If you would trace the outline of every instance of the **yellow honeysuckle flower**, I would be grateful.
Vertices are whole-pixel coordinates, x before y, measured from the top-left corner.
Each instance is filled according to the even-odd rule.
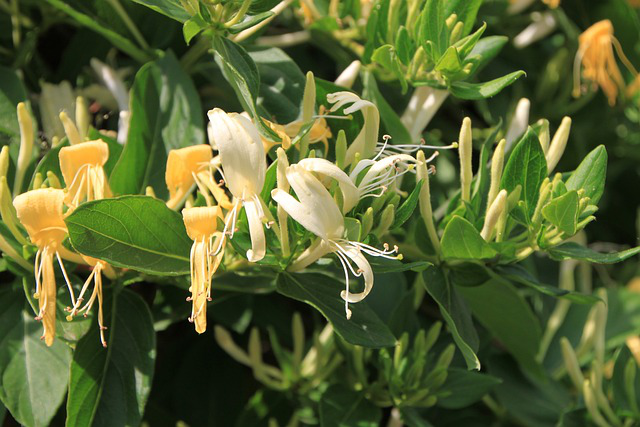
[[[203,333],[206,329],[206,316],[207,302],[211,300],[211,278],[219,266],[222,259],[225,241],[225,235],[218,230],[218,221],[223,221],[222,209],[216,205],[209,207],[196,207],[183,209],[182,213],[187,233],[194,242],[190,253],[191,275],[191,284],[190,288],[191,296],[188,300],[192,301],[192,311],[189,320],[195,324],[195,328],[198,333]]]
[[[322,183],[309,171],[302,166],[295,164],[288,167],[286,173],[287,180],[297,196],[298,200],[282,189],[274,189],[271,194],[273,199],[294,219],[319,238],[297,258],[289,268],[289,271],[299,271],[329,253],[335,253],[342,266],[345,273],[346,289],[340,293],[345,303],[345,311],[347,319],[351,317],[351,311],[347,304],[362,301],[371,291],[374,281],[373,271],[363,253],[374,256],[397,259],[401,256],[393,256],[397,251],[397,247],[389,251],[387,244],[384,250],[380,250],[360,242],[350,241],[344,238],[345,227],[343,214],[331,195]],[[364,292],[356,293],[350,292],[349,283],[349,270],[355,277],[364,276]]]
[[[218,108],[208,111],[208,116],[213,128],[212,142],[218,149],[224,180],[229,190],[234,197],[233,207],[225,219],[224,233],[228,232],[231,239],[235,230],[235,225],[239,211],[244,207],[247,217],[252,247],[246,254],[249,261],[256,262],[262,259],[266,253],[266,243],[263,225],[267,218],[265,212],[267,210],[260,196],[264,183],[267,166],[265,153],[260,135],[255,125],[247,118],[240,114],[229,114]]]
[[[171,150],[168,155],[166,167],[165,179],[169,193],[169,199],[166,204],[169,208],[174,209],[181,205],[192,190],[193,186],[197,183],[199,173],[203,171],[208,171],[213,155],[210,145],[203,144],[177,149]]]
[[[104,270],[106,276],[115,277],[115,273],[110,265],[103,261],[91,257],[83,256],[83,260],[88,264],[93,266],[92,272],[86,280],[74,305],[69,309],[70,313],[67,317],[67,320],[70,321],[77,315],[81,313],[86,317],[97,299],[98,305],[98,323],[99,327],[101,344],[106,348],[107,344],[104,333],[107,328],[104,324],[103,305],[103,297],[102,274]],[[84,295],[93,280],[94,286],[93,291],[86,304],[82,306],[84,299]]]
[[[594,24],[579,36],[579,46],[574,65],[574,86],[573,95],[577,97],[581,94],[580,79],[580,69],[578,65],[582,64],[584,78],[591,82],[593,86],[600,87],[606,96],[610,105],[615,105],[619,90],[624,89],[625,82],[616,61],[614,54],[614,48],[623,63],[634,75],[639,75],[625,55],[619,42],[614,36],[614,29],[610,20],[606,19]]]
[[[63,177],[67,185],[67,195],[64,202],[73,210],[81,203],[111,197],[111,191],[103,168],[109,157],[109,149],[107,143],[101,140],[82,142],[72,146],[61,148],[59,154],[60,166]]]
[[[70,293],[72,304],[76,303],[73,291],[59,253],[63,241],[67,234],[67,228],[63,218],[63,202],[65,198],[65,191],[58,189],[49,189],[36,189],[17,196],[13,201],[18,218],[27,231],[32,243],[38,247],[35,259],[35,271],[36,289],[34,297],[39,300],[39,310],[36,320],[42,320],[44,329],[43,338],[47,346],[52,346],[55,336],[56,302],[56,286],[53,262],[56,256]]]
[[[304,124],[303,120],[297,120],[285,125],[274,123],[264,119],[263,120],[280,138],[282,142],[275,142],[262,138],[265,152],[268,152],[273,146],[280,145],[286,150],[290,148],[292,139],[298,135]],[[327,153],[328,151],[328,139],[332,137],[332,132],[328,125],[326,120],[323,116],[325,109],[322,105],[319,110],[319,114],[315,119],[307,135],[309,139],[309,143],[313,143],[322,142]]]

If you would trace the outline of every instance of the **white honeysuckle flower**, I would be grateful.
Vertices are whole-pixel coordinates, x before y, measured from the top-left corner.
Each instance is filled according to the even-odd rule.
[[[507,13],[511,15],[517,14],[523,11],[533,4],[536,0],[510,0],[509,2],[510,4],[507,10]]]
[[[252,247],[246,254],[249,261],[256,262],[262,259],[266,252],[266,244],[263,223],[265,216],[263,205],[260,195],[264,184],[267,165],[263,144],[256,126],[248,119],[240,114],[228,114],[219,108],[208,111],[208,116],[213,128],[212,140],[219,152],[219,158],[224,180],[227,187],[234,197],[233,206],[225,219],[224,233],[228,233],[232,239],[235,229],[235,225],[240,209],[244,208],[247,216]]]
[[[415,140],[421,137],[423,132],[448,96],[450,91],[438,89],[427,86],[420,86],[415,89],[405,110],[402,115],[401,120],[409,132],[410,136]]]
[[[355,94],[351,92],[344,91],[330,94],[327,95],[327,101],[333,105],[330,111],[334,112],[346,106],[343,113],[350,114],[360,110],[364,117],[364,124],[360,132],[347,150],[345,160],[347,165],[354,161],[356,153],[360,153],[361,158],[371,158],[375,153],[376,146],[378,139],[378,135],[380,120],[379,112],[375,104],[369,101],[363,100]]]
[[[406,173],[414,170],[416,159],[412,156],[408,154],[395,154],[377,159],[382,154],[381,150],[376,158],[361,160],[351,173],[350,177],[354,184],[357,183],[358,197],[360,199],[367,197],[380,197],[387,189],[395,184],[398,179]],[[358,179],[359,175],[368,168],[362,178]],[[437,152],[428,160],[430,161],[437,156]]]
[[[319,158],[307,158],[300,161],[298,165],[308,171],[321,175],[335,179],[338,183],[343,195],[343,205],[342,212],[345,213],[354,208],[360,199],[358,189],[347,174],[335,164],[325,159]]]
[[[360,61],[355,60],[346,68],[342,72],[335,80],[335,84],[350,89],[353,85],[359,74],[362,65]]]
[[[521,49],[526,47],[544,38],[553,32],[557,27],[557,22],[553,12],[549,11],[541,13],[536,12],[531,14],[532,23],[528,26],[513,39],[513,43],[516,48]]]
[[[389,251],[387,244],[384,250],[380,250],[360,242],[350,241],[344,238],[345,227],[343,214],[330,193],[320,181],[308,170],[297,164],[288,167],[286,171],[287,180],[290,184],[298,198],[298,200],[284,190],[276,189],[272,191],[272,198],[295,220],[308,230],[319,237],[310,247],[305,250],[289,268],[289,271],[300,271],[320,258],[330,253],[335,253],[342,266],[345,273],[346,289],[340,293],[345,303],[345,310],[347,318],[351,318],[351,311],[347,304],[362,301],[369,293],[373,286],[374,278],[372,269],[364,254],[394,259],[400,257],[392,255],[397,252],[397,247]],[[355,277],[364,276],[364,290],[359,293],[351,293],[349,289],[349,270]]]
[[[115,99],[118,105],[119,113],[119,117],[117,139],[119,143],[124,144],[127,138],[130,120],[129,93],[122,79],[115,70],[104,63],[93,57],[90,62],[91,66]]]

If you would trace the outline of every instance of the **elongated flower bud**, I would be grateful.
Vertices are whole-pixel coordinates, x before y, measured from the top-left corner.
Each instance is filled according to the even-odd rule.
[[[81,95],[76,98],[76,104],[75,119],[79,134],[83,141],[84,141],[88,134],[89,129],[91,121],[91,117],[87,106],[86,101]]]
[[[283,148],[277,148],[277,188],[288,193],[290,186],[286,176],[286,171],[289,166],[287,155]],[[288,229],[288,213],[278,204],[277,212],[278,222],[280,230],[280,238],[283,257],[287,257],[290,253]]]
[[[418,179],[423,181],[419,197],[419,209],[432,245],[437,253],[439,252],[440,244],[439,238],[435,226],[431,202],[430,191],[429,173],[426,162],[425,156],[423,151],[418,151],[416,156],[417,160],[416,170]]]
[[[492,158],[491,169],[491,176],[490,187],[487,200],[487,209],[490,207],[499,191],[500,183],[501,182],[504,163],[506,140],[502,139],[495,148]]]
[[[464,202],[470,202],[470,192],[473,175],[472,168],[472,134],[471,121],[467,116],[463,121],[459,137],[459,146],[460,170],[461,192],[461,200]]]
[[[361,61],[355,60],[346,68],[342,72],[335,81],[335,84],[349,89],[352,87],[359,74],[361,67]]]
[[[496,225],[506,206],[507,196],[507,191],[503,189],[498,194],[493,202],[490,206],[487,211],[483,228],[481,232],[481,235],[486,242],[490,240]]]
[[[529,122],[530,101],[526,98],[520,98],[516,107],[515,112],[505,136],[507,143],[507,150],[509,150],[518,138],[522,136],[527,129]]]
[[[76,126],[66,112],[62,111],[59,115],[60,120],[62,123],[70,145],[80,144],[83,140]]]
[[[538,135],[541,146],[544,153],[545,157],[549,149],[550,139],[549,121],[545,119],[541,119],[538,123],[540,124],[540,129]]]
[[[580,366],[574,350],[569,341],[566,337],[561,337],[560,342],[563,359],[569,376],[577,389],[581,388],[584,381],[584,377],[580,368]]]
[[[306,74],[306,82],[303,96],[302,111],[302,120],[304,124],[312,120],[315,111],[316,97],[316,88],[314,74],[310,71]],[[300,158],[306,157],[309,143],[309,136],[307,135],[300,141]]]
[[[0,177],[6,177],[7,174],[10,161],[9,154],[9,146],[5,144],[0,151]]]
[[[569,136],[572,121],[570,117],[564,117],[550,144],[549,149],[546,155],[546,159],[549,173],[553,171],[564,153]]]
[[[20,146],[17,164],[13,191],[16,195],[21,192],[26,171],[33,156],[34,132],[33,120],[25,104],[20,102],[17,107],[17,113],[20,131]]]
[[[344,130],[340,130],[338,134],[335,147],[336,155],[336,163],[339,168],[343,169],[346,165],[346,159],[347,147],[346,134]]]

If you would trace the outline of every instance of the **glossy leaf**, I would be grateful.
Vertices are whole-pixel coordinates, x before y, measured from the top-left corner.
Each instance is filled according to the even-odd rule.
[[[174,55],[169,50],[161,59],[144,65],[136,75],[131,92],[131,111],[130,126],[126,145],[110,179],[111,188],[115,194],[142,194],[147,186],[152,186],[157,197],[165,197],[168,193],[165,181],[165,169],[169,150],[204,143],[204,126],[200,101],[192,81],[182,69]]]
[[[432,266],[423,273],[422,279],[425,287],[430,296],[436,301],[458,348],[461,352],[466,362],[467,368],[478,370],[480,369],[480,362],[476,354],[479,344],[478,336],[472,321],[470,312],[467,305],[454,286],[448,281],[443,273],[438,267]]]
[[[481,399],[485,395],[502,382],[500,378],[488,374],[462,370],[458,368],[449,368],[446,380],[442,387],[445,395],[438,399],[438,406],[450,409],[461,409],[466,407]]]
[[[28,426],[48,426],[63,401],[66,394],[68,381],[68,367],[71,361],[71,349],[57,338],[52,347],[47,347],[40,337],[42,333],[42,324],[34,320],[32,308],[26,303],[24,293],[20,287],[4,284],[0,289],[0,352],[0,399],[13,416],[20,424]]]
[[[278,292],[286,296],[311,305],[319,311],[333,326],[338,334],[349,343],[366,347],[374,348],[387,347],[395,345],[396,339],[387,327],[372,310],[367,304],[366,300],[349,306],[352,312],[351,320],[346,319],[344,302],[339,294],[344,288],[344,284],[336,279],[326,275],[315,273],[294,274],[284,273],[278,276],[276,284]]]
[[[301,101],[304,95],[305,77],[296,63],[283,51],[277,48],[258,47],[253,49],[248,53],[255,63],[260,76],[258,106],[265,109],[269,113],[267,117],[274,117],[278,123],[285,124],[295,121],[300,114]]]
[[[420,192],[424,181],[419,181],[414,188],[414,189],[407,198],[398,208],[395,213],[394,221],[390,229],[393,230],[398,228],[402,226],[409,218],[413,213],[418,204]]]
[[[191,17],[184,8],[179,0],[132,0],[168,17],[183,23]]]
[[[152,382],[155,361],[156,345],[152,319],[147,305],[138,295],[127,289],[105,293],[105,322],[109,328],[106,332],[108,348],[103,348],[100,344],[97,328],[92,329],[78,344],[74,354],[70,372],[69,394],[67,404],[67,425],[118,426],[140,425]]]
[[[68,228],[71,242],[74,248],[82,254],[103,260],[117,267],[129,268],[149,274],[178,275],[189,273],[189,257],[192,241],[188,238],[181,215],[169,209],[162,201],[146,196],[123,196],[115,199],[105,199],[82,204],[65,220]]]

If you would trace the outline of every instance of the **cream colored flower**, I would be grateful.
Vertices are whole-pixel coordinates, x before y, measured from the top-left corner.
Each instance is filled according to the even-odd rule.
[[[286,172],[287,180],[297,195],[297,200],[287,192],[280,189],[272,190],[272,198],[295,220],[314,234],[319,237],[311,246],[304,251],[290,267],[289,271],[299,271],[329,253],[335,253],[342,266],[345,273],[346,289],[342,291],[341,296],[345,302],[345,310],[347,318],[351,318],[351,311],[347,304],[362,301],[371,291],[374,281],[373,271],[363,253],[390,258],[398,258],[393,255],[398,249],[389,250],[386,248],[382,251],[363,243],[348,240],[344,238],[344,218],[342,212],[325,186],[309,171],[302,166],[294,164],[288,167]],[[349,283],[349,270],[355,277],[364,276],[364,291],[357,293],[351,293]]]
[[[236,220],[240,209],[244,208],[247,217],[252,246],[246,255],[250,262],[256,262],[262,259],[266,253],[266,244],[263,223],[266,219],[264,202],[259,198],[263,187],[266,173],[266,158],[261,138],[255,125],[247,118],[239,114],[228,114],[220,109],[209,110],[208,116],[212,124],[214,142],[219,152],[220,161],[223,175],[227,187],[234,197],[233,207],[227,215],[224,231],[232,238],[234,233]]]
[[[82,202],[111,197],[111,191],[103,168],[109,157],[109,149],[107,144],[101,140],[95,140],[61,148],[59,154],[60,168],[67,187],[67,194],[64,201],[73,210]]]

